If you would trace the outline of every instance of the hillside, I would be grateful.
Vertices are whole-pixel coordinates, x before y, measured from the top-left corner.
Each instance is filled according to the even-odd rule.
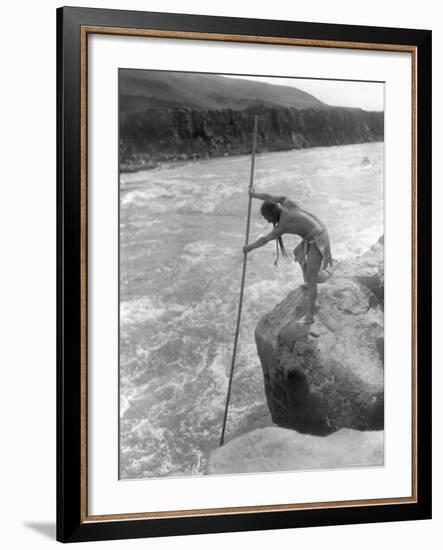
[[[241,110],[258,105],[272,107],[290,107],[298,109],[317,108],[327,107],[326,105],[311,95],[295,88],[275,85],[260,82],[230,78],[214,75],[157,71],[128,70],[122,69],[120,73],[120,99],[121,111],[123,115],[155,108],[182,108],[198,110],[220,110],[224,109]]]

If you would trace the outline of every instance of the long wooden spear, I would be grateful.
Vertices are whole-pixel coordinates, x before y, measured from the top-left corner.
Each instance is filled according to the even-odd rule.
[[[243,261],[243,266],[240,290],[240,294],[238,307],[237,322],[233,350],[228,388],[224,416],[222,430],[220,441],[220,446],[224,444],[224,440],[228,411],[235,365],[237,347],[239,335],[243,298],[247,261],[247,254],[244,254]],[[255,115],[254,121],[253,140],[251,165],[249,186],[248,191],[249,196],[245,240],[245,246],[248,245],[250,228],[252,198],[249,192],[253,187],[255,157],[257,137],[258,119],[258,115]]]

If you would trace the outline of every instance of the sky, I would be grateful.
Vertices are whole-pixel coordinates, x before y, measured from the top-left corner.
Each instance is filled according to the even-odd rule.
[[[265,82],[276,85],[290,86],[295,87],[311,94],[321,101],[334,106],[355,107],[367,110],[384,111],[384,87],[383,83],[371,82],[349,81],[320,80],[314,79],[288,78],[269,77],[237,76],[230,75],[229,78],[237,78]]]

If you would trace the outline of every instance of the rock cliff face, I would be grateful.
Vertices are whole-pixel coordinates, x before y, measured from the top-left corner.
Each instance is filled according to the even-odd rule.
[[[151,108],[125,114],[120,123],[120,161],[123,167],[142,162],[149,164],[158,161],[216,157],[251,153],[251,135],[254,115],[258,114],[260,118],[257,145],[257,152],[297,149],[318,146],[342,145],[383,140],[384,132],[383,113],[365,111],[358,109],[332,107],[299,109],[291,107],[267,106],[262,105],[239,110],[230,109],[208,110],[186,108]]]
[[[207,474],[223,474],[307,470],[370,466],[382,466],[384,460],[383,431],[359,431],[347,429],[343,429],[326,437],[321,437],[301,434],[294,431],[275,427],[269,427],[252,431],[233,440],[220,447],[211,454],[207,467]]]
[[[367,252],[355,260],[344,261],[334,266],[331,273],[324,283],[318,285],[318,293],[316,322],[312,325],[304,325],[297,322],[306,312],[307,291],[300,287],[292,292],[268,314],[263,317],[257,326],[255,335],[258,354],[262,364],[267,402],[274,422],[283,427],[296,429],[298,432],[325,435],[345,427],[360,430],[381,430],[384,425],[384,368],[383,295],[384,289],[383,266],[383,238]]]

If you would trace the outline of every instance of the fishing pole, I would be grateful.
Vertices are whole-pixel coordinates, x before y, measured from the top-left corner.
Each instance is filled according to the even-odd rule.
[[[247,261],[247,254],[244,254],[243,259],[243,265],[238,308],[236,330],[235,334],[230,374],[227,395],[222,430],[220,441],[220,446],[223,446],[224,440],[228,411],[235,365],[237,347],[239,335],[245,281]],[[248,245],[250,228],[252,198],[249,192],[253,187],[254,171],[258,122],[258,115],[255,115],[254,120],[253,140],[250,178],[248,190],[249,197],[246,227],[245,246]]]

